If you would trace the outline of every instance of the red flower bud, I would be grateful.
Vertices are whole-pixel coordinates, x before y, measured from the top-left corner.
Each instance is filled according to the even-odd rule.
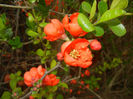
[[[76,84],[77,83],[76,80],[71,80],[70,83],[72,84]]]
[[[97,40],[92,40],[90,43],[90,48],[93,50],[97,50],[97,51],[101,49],[102,48],[101,43]]]
[[[85,74],[86,76],[90,76],[90,74],[89,70],[85,70]]]

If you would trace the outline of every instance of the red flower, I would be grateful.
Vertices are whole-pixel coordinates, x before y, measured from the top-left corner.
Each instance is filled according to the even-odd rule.
[[[48,75],[43,79],[43,85],[52,86],[54,86],[58,84],[59,83],[59,79],[56,78],[56,75],[52,74]]]
[[[71,35],[75,37],[78,37],[83,36],[87,34],[87,32],[83,31],[81,27],[79,25],[77,20],[79,13],[75,13],[71,15],[70,18],[71,22],[69,22],[69,20],[68,15],[65,16],[62,21],[65,29],[69,32],[70,32]]]
[[[88,40],[79,38],[73,41],[65,48],[64,52],[62,52],[63,54],[65,63],[71,66],[79,66],[83,68],[85,68],[89,67],[92,63],[92,56],[91,52],[87,46],[89,45],[89,44]]]
[[[97,51],[101,49],[102,48],[101,43],[97,40],[92,40],[90,43],[90,48],[93,50],[97,50]]]
[[[50,41],[54,41],[58,39],[62,39],[60,38],[64,39],[66,36],[64,32],[65,32],[62,24],[59,20],[55,19],[53,19],[52,18],[51,23],[47,24],[44,28],[44,32],[46,35],[44,38]]]
[[[24,83],[28,86],[30,87],[36,82],[44,75],[45,69],[40,66],[37,67],[39,68],[33,67],[31,68],[30,71],[25,72],[24,77]]]
[[[90,76],[90,74],[89,70],[85,70],[85,74],[86,76]]]
[[[45,0],[45,2],[46,6],[48,6],[52,4],[50,3],[54,1],[52,0]]]

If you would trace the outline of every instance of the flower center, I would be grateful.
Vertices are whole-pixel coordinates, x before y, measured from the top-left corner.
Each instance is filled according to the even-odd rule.
[[[74,49],[74,50],[71,51],[69,55],[74,58],[77,59],[79,56],[80,58],[80,55],[78,51]]]

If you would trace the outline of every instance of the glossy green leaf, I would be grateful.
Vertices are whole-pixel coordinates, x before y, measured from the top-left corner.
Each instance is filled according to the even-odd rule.
[[[98,4],[98,9],[101,16],[105,11],[107,11],[108,7],[107,3],[103,1],[100,1]]]
[[[122,25],[118,19],[114,19],[116,20],[113,20],[109,22],[108,23],[109,28],[111,29],[114,34],[120,37],[125,35],[126,34],[126,30],[123,24]]]
[[[80,13],[78,16],[78,23],[84,31],[89,32],[94,31],[94,27],[88,19],[84,14]]]
[[[104,29],[103,28],[99,26],[95,26],[95,32],[96,30],[95,36],[100,37],[98,36],[103,36],[104,34]]]
[[[63,99],[63,95],[62,94],[58,94],[56,98],[57,99]]]
[[[95,15],[97,2],[98,1],[94,0],[91,10],[89,20],[91,20]]]
[[[11,93],[7,91],[6,91],[2,94],[1,99],[11,99]]]
[[[81,5],[82,8],[85,12],[90,13],[91,9],[91,6],[88,2],[84,1],[83,1]]]
[[[125,11],[121,9],[111,9],[109,10],[108,10],[103,14],[101,18],[98,22],[97,24],[107,21],[111,20],[118,17],[126,14],[126,11]]]
[[[29,30],[26,31],[28,36],[34,37],[38,36],[38,33],[34,31],[29,29]]]
[[[36,2],[36,0],[29,0],[30,3],[32,3]]]
[[[128,0],[113,0],[113,1],[111,5],[110,9],[115,9],[113,8],[117,9],[115,8],[120,9],[125,9],[128,5]]]
[[[56,65],[56,60],[54,58],[51,62],[50,67],[51,69],[55,67]]]
[[[44,51],[42,49],[38,49],[36,52],[37,55],[39,56],[43,56],[44,55]]]

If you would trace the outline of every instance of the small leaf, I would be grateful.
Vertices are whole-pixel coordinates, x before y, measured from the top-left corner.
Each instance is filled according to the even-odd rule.
[[[33,22],[34,20],[34,18],[32,14],[30,13],[28,13],[28,20],[29,22]]]
[[[11,93],[7,91],[5,91],[2,95],[1,99],[11,99]]]
[[[29,0],[30,3],[35,3],[37,1],[35,0]]]
[[[78,16],[78,23],[84,31],[89,32],[93,31],[94,29],[94,27],[88,19],[84,14],[80,13]]]
[[[68,85],[67,84],[63,82],[64,83],[59,83],[58,85],[65,88],[68,88]]]
[[[95,0],[94,0],[91,10],[89,20],[90,20],[94,17],[96,10],[97,1]]]
[[[123,24],[122,25],[118,19],[114,20],[113,20],[108,23],[109,28],[113,31],[114,34],[120,37],[125,35],[126,34],[126,30]]]
[[[106,2],[102,1],[101,0],[98,4],[98,9],[100,13],[101,16],[108,8],[108,6]]]
[[[91,9],[91,6],[88,2],[84,1],[83,1],[81,5],[82,8],[85,12],[90,13]]]
[[[17,82],[15,79],[14,80],[10,80],[10,83],[9,83],[12,90],[16,88]]]
[[[56,98],[57,99],[63,99],[63,95],[62,94],[58,94]]]
[[[19,71],[16,73],[18,77],[19,76],[21,75],[21,71]]]
[[[42,49],[38,49],[36,52],[37,55],[39,56],[43,56],[44,55],[44,51]]]
[[[110,9],[112,10],[107,10],[102,16],[100,20],[99,20],[97,24],[107,21],[111,20],[118,17],[126,14],[126,11],[119,9]]]
[[[54,58],[51,62],[50,67],[51,69],[55,67],[56,65],[56,60]]]
[[[28,36],[34,37],[38,36],[38,33],[33,31],[33,30],[28,29],[27,31],[26,31]]]
[[[113,1],[111,5],[110,9],[125,9],[128,5],[128,0],[113,0]]]
[[[95,30],[96,30],[95,36],[100,37],[98,36],[103,36],[104,34],[104,29],[99,26],[95,26]]]
[[[44,27],[49,23],[43,22],[39,24],[40,27]]]

